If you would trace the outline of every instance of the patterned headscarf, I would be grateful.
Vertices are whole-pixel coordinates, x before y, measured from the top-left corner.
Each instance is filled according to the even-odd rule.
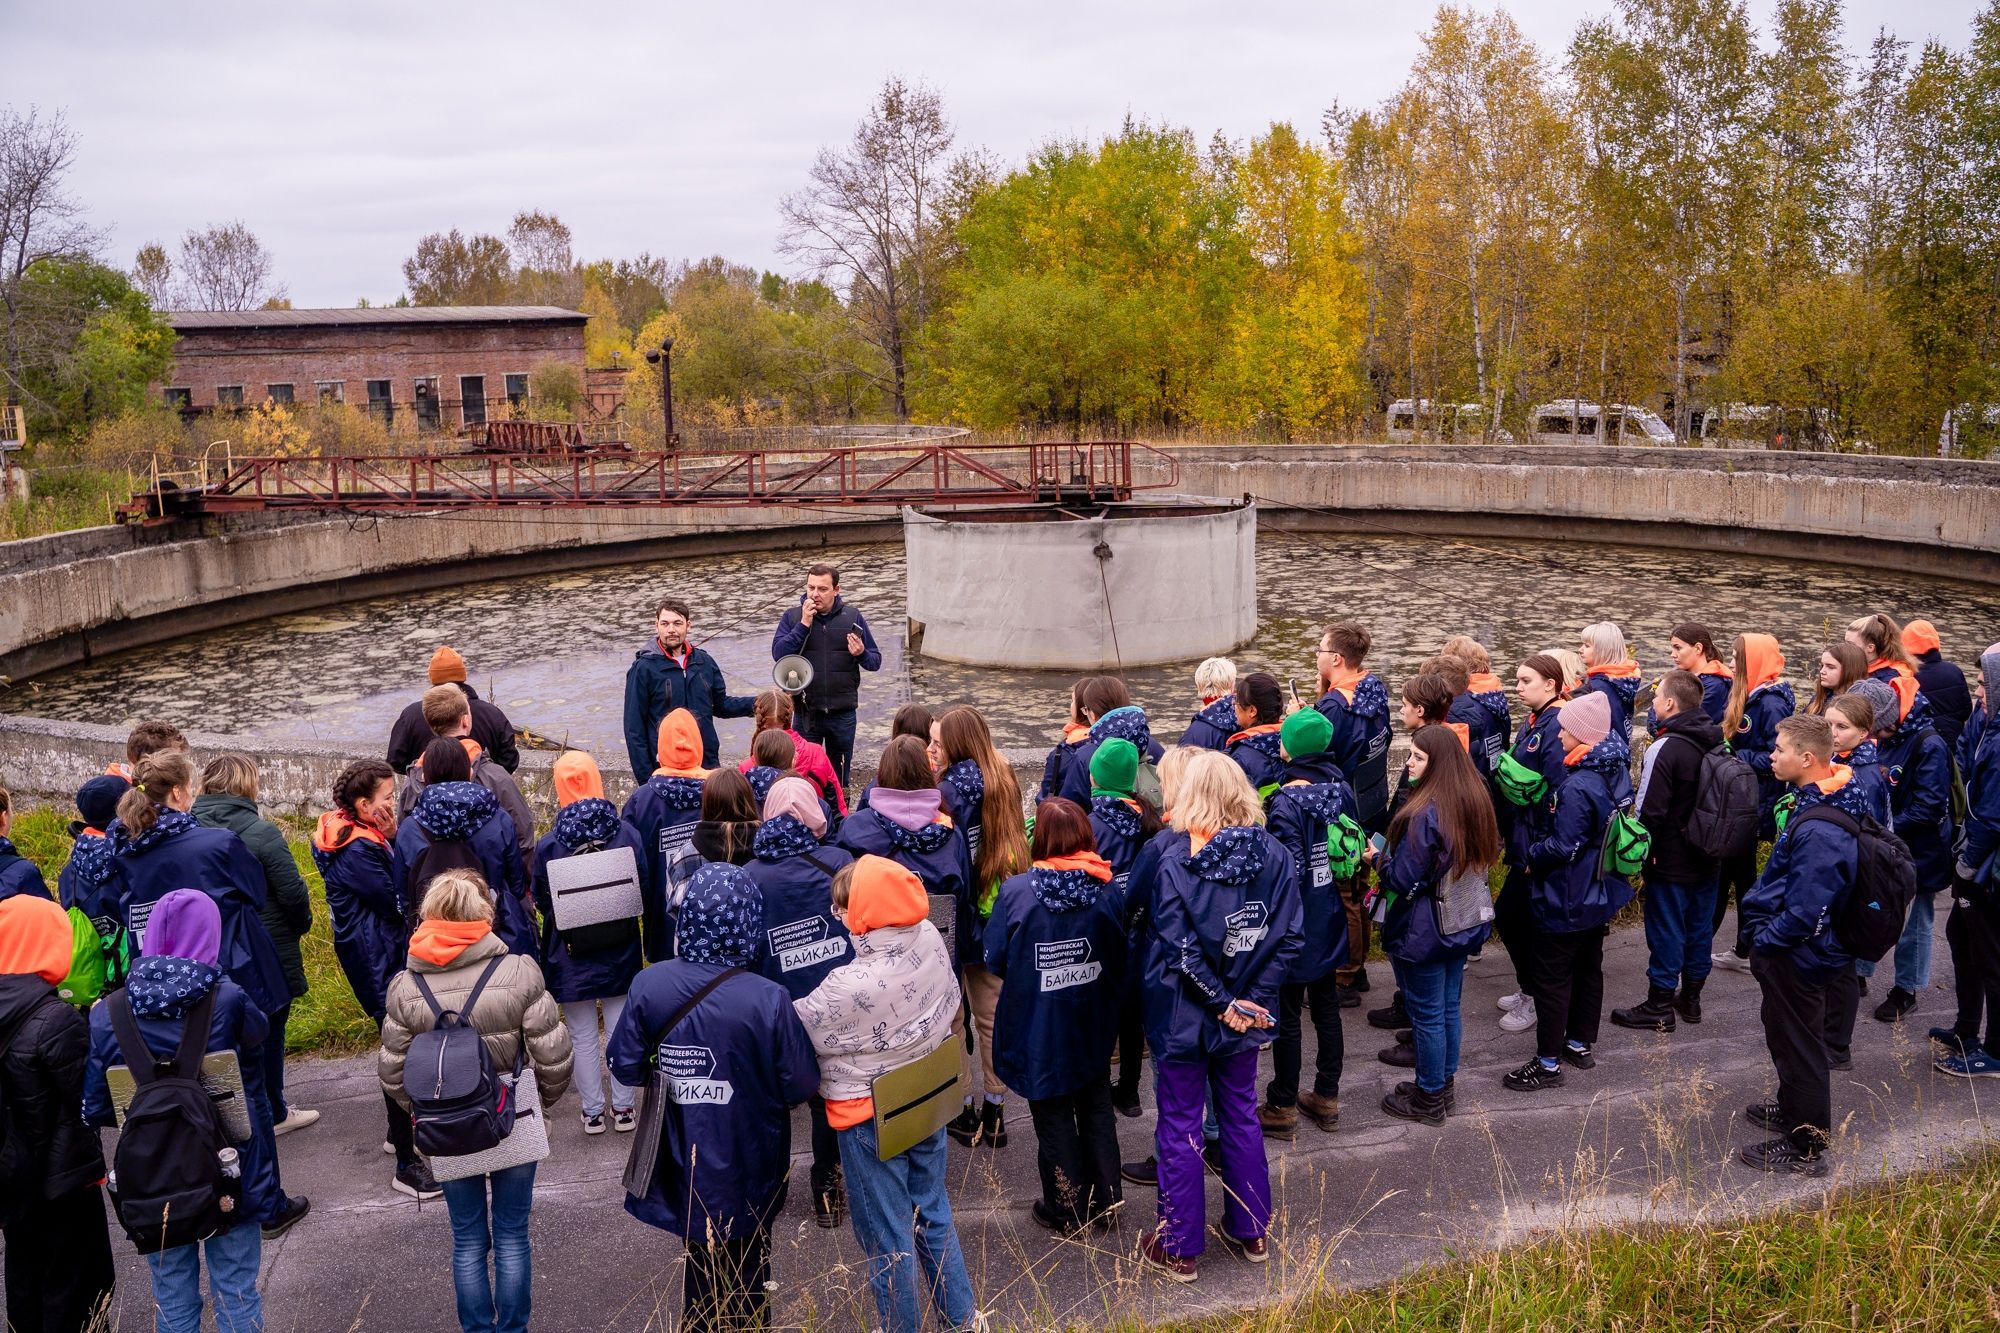
[[[691,962],[748,968],[756,961],[762,932],[763,908],[761,894],[753,880],[739,866],[713,862],[705,864],[693,876],[680,909],[678,928],[678,957]]]

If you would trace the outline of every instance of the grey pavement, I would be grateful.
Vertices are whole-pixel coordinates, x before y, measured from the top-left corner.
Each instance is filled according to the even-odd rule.
[[[1594,1071],[1569,1071],[1565,1087],[1536,1095],[1506,1091],[1499,1077],[1531,1054],[1532,1034],[1501,1033],[1494,998],[1513,988],[1510,965],[1496,941],[1467,971],[1457,1114],[1440,1130],[1388,1119],[1379,1098],[1406,1074],[1374,1058],[1390,1038],[1347,1009],[1341,1128],[1331,1135],[1303,1123],[1295,1143],[1269,1145],[1276,1207],[1272,1263],[1254,1268],[1211,1246],[1194,1285],[1180,1287],[1139,1270],[1130,1255],[1156,1210],[1154,1191],[1129,1187],[1120,1228],[1061,1241],[1033,1224],[1027,1209],[1039,1191],[1026,1106],[1010,1107],[1010,1144],[1002,1150],[952,1148],[953,1206],[976,1290],[1000,1327],[1043,1328],[1186,1316],[1274,1303],[1317,1284],[1376,1285],[1410,1269],[1566,1226],[1727,1219],[1817,1197],[1824,1191],[1949,1160],[2000,1131],[2000,1085],[1935,1074],[1924,1031],[1952,1013],[1941,910],[1934,984],[1901,1025],[1871,1019],[1887,976],[1862,1001],[1851,1072],[1835,1076],[1836,1167],[1824,1182],[1765,1176],[1733,1162],[1734,1149],[1763,1136],[1740,1112],[1773,1089],[1748,973],[1716,973],[1705,996],[1706,1021],[1666,1037],[1610,1027],[1608,1010],[1643,997],[1645,950],[1639,929],[1616,930],[1606,949],[1606,1022]],[[312,1215],[265,1250],[263,1279],[270,1330],[454,1329],[446,1209],[392,1193],[371,1059],[294,1060],[288,1096],[325,1114],[319,1124],[279,1140],[286,1188],[312,1197]],[[541,1166],[532,1227],[535,1327],[570,1330],[662,1330],[677,1327],[682,1263],[679,1241],[626,1215],[619,1181],[629,1137],[582,1135],[573,1092],[554,1108],[554,1155]],[[805,1194],[805,1119],[796,1120],[794,1191],[776,1238],[774,1326],[865,1330],[875,1322],[851,1229],[817,1230]],[[114,1329],[143,1330],[152,1322],[146,1269],[113,1228],[121,1270]],[[1150,1152],[1151,1113],[1118,1123],[1128,1159]],[[1387,1003],[1389,970],[1376,964],[1370,1004]],[[1220,1186],[1210,1181],[1211,1220],[1220,1215]]]

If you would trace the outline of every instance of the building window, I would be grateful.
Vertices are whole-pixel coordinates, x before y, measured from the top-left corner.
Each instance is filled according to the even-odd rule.
[[[459,379],[460,385],[461,421],[464,426],[483,424],[486,419],[486,403],[484,377],[476,375],[461,375]]]
[[[370,415],[378,419],[386,429],[393,423],[393,407],[391,381],[384,379],[366,381],[367,397],[367,409]]]
[[[526,407],[529,390],[529,376],[525,373],[511,373],[504,376],[506,398],[510,408],[518,410]]]
[[[291,382],[284,383],[270,383],[266,385],[266,396],[269,401],[275,404],[291,405],[295,403],[294,386]]]
[[[418,429],[422,431],[437,431],[441,424],[441,409],[438,390],[438,378],[433,376],[415,378],[413,400]]]
[[[243,407],[243,385],[218,385],[216,392],[218,409],[239,410]]]
[[[322,381],[316,383],[318,403],[324,404],[344,404],[345,381]]]
[[[169,407],[179,412],[187,413],[192,411],[192,390],[187,387],[169,387],[164,390],[163,401]]]

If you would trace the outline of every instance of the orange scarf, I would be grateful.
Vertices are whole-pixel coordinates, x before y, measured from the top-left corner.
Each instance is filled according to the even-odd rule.
[[[312,842],[319,850],[330,853],[339,850],[355,840],[371,841],[382,846],[388,845],[384,834],[371,826],[353,819],[342,810],[323,813],[318,822]]]
[[[1219,831],[1218,827],[1205,829],[1189,829],[1190,847],[1190,855],[1198,854]]]
[[[1497,676],[1489,672],[1471,674],[1468,681],[1468,694],[1504,693],[1504,685]]]
[[[1728,680],[1734,680],[1734,672],[1727,664],[1711,660],[1704,664],[1703,668],[1696,674],[1700,676],[1713,676]]]
[[[1064,724],[1062,735],[1062,744],[1076,744],[1089,736],[1090,728],[1089,724],[1071,722]]]
[[[1226,744],[1233,745],[1239,741],[1248,737],[1273,733],[1281,730],[1282,724],[1260,724],[1239,731],[1228,737]]]
[[[1590,752],[1595,747],[1587,744],[1579,744],[1571,747],[1565,752],[1564,763],[1566,767],[1573,767],[1579,764]]]
[[[1107,861],[1094,851],[1080,851],[1064,856],[1039,859],[1032,862],[1035,867],[1059,871],[1075,869],[1083,870],[1099,882],[1109,882],[1113,877],[1113,869]]]
[[[1591,666],[1586,669],[1586,677],[1603,676],[1613,678],[1637,677],[1640,673],[1638,663],[1629,661],[1600,666]]]
[[[409,951],[411,957],[439,967],[447,967],[467,948],[492,932],[491,921],[472,921],[462,922],[431,919],[421,923],[411,937]]]
[[[1347,702],[1351,704],[1359,684],[1366,676],[1367,672],[1358,670],[1349,670],[1328,677],[1326,692],[1339,692]]]
[[[1840,790],[1848,784],[1852,777],[1852,768],[1846,765],[1833,764],[1831,776],[1816,781],[1812,784],[1824,795],[1829,796]]]

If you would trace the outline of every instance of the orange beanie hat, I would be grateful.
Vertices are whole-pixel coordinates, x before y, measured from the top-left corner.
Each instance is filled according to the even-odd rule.
[[[1941,639],[1933,624],[1926,619],[1914,619],[1904,625],[1902,631],[1902,641],[1906,651],[1913,656],[1932,651],[1941,651]]]
[[[429,663],[429,681],[434,686],[455,682],[464,683],[467,679],[467,668],[461,655],[449,646],[439,646]]]
[[[929,907],[924,884],[915,873],[894,861],[874,855],[864,855],[855,862],[849,886],[846,920],[851,934],[860,935],[881,927],[910,926],[927,919]]]
[[[568,751],[559,756],[553,767],[553,778],[559,807],[566,807],[580,800],[593,798],[604,799],[604,792],[600,770],[588,752]]]
[[[671,776],[704,776],[706,772],[701,766],[703,755],[702,739],[695,719],[687,709],[679,708],[670,712],[662,719],[658,731],[657,754],[661,772]]]
[[[63,909],[46,897],[23,893],[0,901],[0,975],[32,974],[55,986],[68,975],[72,963],[73,935],[69,919]]]

